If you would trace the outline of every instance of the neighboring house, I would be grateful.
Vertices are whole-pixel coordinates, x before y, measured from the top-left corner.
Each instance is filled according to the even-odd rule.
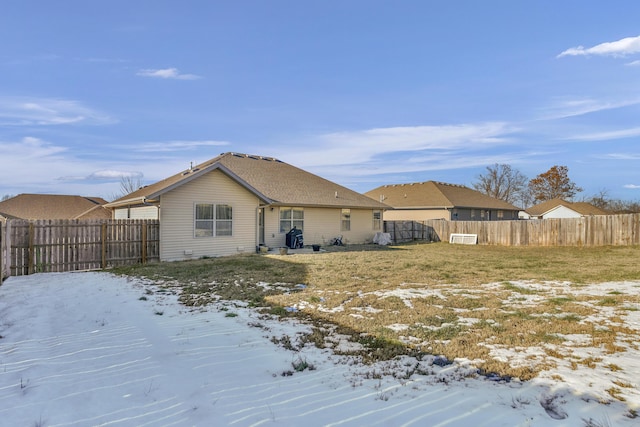
[[[0,202],[0,214],[8,218],[26,219],[30,220],[51,219],[107,219],[111,218],[111,212],[103,206],[108,202],[102,198],[94,197],[87,197],[72,195],[25,194],[20,194]]]
[[[294,227],[303,231],[304,245],[327,244],[333,238],[342,235],[344,241],[351,243],[371,242],[376,232],[382,231],[382,213],[388,206],[327,180],[273,158],[234,153],[224,153],[217,157],[151,185],[142,188],[108,204],[115,214],[121,209],[127,209],[132,217],[136,210],[154,206],[158,208],[160,224],[160,260],[178,260],[208,256],[219,256],[245,252],[254,252],[258,246],[279,247],[285,246],[287,233]]]
[[[6,221],[8,219],[19,219],[11,215],[7,214],[3,212],[0,212],[0,221]]]
[[[406,220],[421,221],[431,219],[478,221],[495,220],[513,220],[518,219],[519,208],[509,203],[496,199],[464,186],[431,181],[417,183],[386,185],[382,186],[365,193],[368,197],[386,204],[394,208],[384,212],[384,220]]]
[[[528,219],[570,218],[576,218],[595,215],[606,215],[606,212],[586,202],[578,202],[574,203],[559,199],[553,199],[528,208],[525,212]]]

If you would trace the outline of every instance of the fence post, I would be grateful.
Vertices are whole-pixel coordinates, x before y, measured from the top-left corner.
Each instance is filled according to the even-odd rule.
[[[146,264],[147,258],[147,221],[143,219],[142,223],[141,244],[142,244],[141,251],[141,260],[142,264]]]
[[[11,277],[11,268],[12,267],[11,262],[11,236],[12,220],[8,219],[5,224],[4,233],[5,231],[4,238],[5,260],[6,277]]]
[[[106,243],[107,233],[107,224],[108,223],[104,222],[101,225],[101,268],[104,269],[106,268],[106,247],[107,241]]]
[[[35,269],[34,248],[34,226],[33,222],[29,222],[28,235],[28,270],[27,274],[29,275],[33,274]]]

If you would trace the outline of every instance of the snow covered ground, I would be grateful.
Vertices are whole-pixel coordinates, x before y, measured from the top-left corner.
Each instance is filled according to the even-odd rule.
[[[594,391],[609,386],[611,379],[591,368],[561,373],[565,381],[555,381],[548,375],[529,382],[507,382],[469,376],[475,369],[462,361],[440,367],[433,357],[420,361],[408,358],[364,366],[354,358],[334,355],[328,350],[307,345],[300,349],[286,349],[282,343],[287,336],[293,342],[310,327],[292,320],[267,319],[252,309],[236,307],[223,311],[218,305],[196,310],[178,304],[177,297],[143,281],[117,277],[107,273],[62,273],[9,278],[0,288],[0,426],[65,426],[366,426],[638,426],[640,418],[631,418],[640,408],[638,389],[640,358],[638,352],[626,352],[616,360],[616,380],[631,387],[624,402],[613,398],[604,402]]]

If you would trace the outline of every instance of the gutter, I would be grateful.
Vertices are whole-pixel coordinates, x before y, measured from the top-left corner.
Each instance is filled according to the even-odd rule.
[[[128,199],[117,202],[108,203],[102,206],[110,208],[115,208],[119,207],[136,205],[153,206],[159,206],[159,199],[148,199],[145,197],[137,197],[139,198]]]

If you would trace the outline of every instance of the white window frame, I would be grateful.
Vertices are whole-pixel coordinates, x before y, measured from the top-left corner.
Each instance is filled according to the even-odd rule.
[[[233,237],[233,205],[226,203],[219,203],[203,202],[201,203],[194,203],[194,237],[198,238],[229,237]],[[198,210],[199,206],[206,206],[211,208],[211,218],[198,218]],[[230,211],[231,218],[219,218],[220,214],[219,209],[223,209],[227,207]],[[198,223],[209,223],[210,227],[206,228],[198,228]],[[227,225],[226,227],[222,227],[223,224]]]
[[[280,207],[279,212],[279,229],[280,233],[286,233],[295,227],[302,232],[304,229],[304,208],[298,207]],[[283,218],[283,213],[289,212],[288,218]]]

